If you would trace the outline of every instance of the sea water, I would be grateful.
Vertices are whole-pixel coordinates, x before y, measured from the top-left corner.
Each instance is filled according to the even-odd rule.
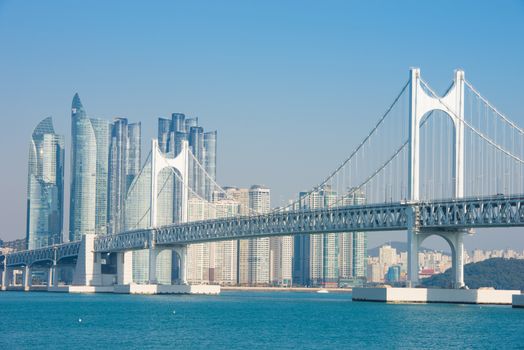
[[[435,304],[395,304],[351,302],[351,294],[282,292],[224,292],[218,296],[183,296],[169,295],[143,296],[135,295],[2,292],[0,296],[0,349],[156,349],[160,348],[195,349],[362,349],[443,349],[524,349],[524,309],[513,309],[509,306],[494,306]]]

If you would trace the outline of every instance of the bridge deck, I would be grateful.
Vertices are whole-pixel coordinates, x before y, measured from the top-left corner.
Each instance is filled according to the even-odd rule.
[[[362,205],[309,210],[277,212],[263,215],[225,218],[162,226],[154,229],[145,229],[126,232],[120,234],[96,237],[94,251],[103,252],[143,249],[153,246],[167,246],[215,241],[286,235],[344,232],[360,232],[406,230],[410,217],[419,230],[451,230],[475,228],[524,226],[524,195],[516,196],[493,196],[481,198],[469,198],[410,203],[402,202],[373,205]],[[55,261],[78,254],[80,242],[72,242],[34,250],[23,251],[0,256],[0,263],[5,260],[5,266],[29,265],[39,261]]]

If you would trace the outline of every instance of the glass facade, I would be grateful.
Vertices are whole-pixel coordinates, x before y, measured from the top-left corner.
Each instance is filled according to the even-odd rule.
[[[217,131],[213,131],[204,133],[204,141],[203,148],[204,146],[203,165],[205,170],[211,179],[216,180],[216,163],[217,135]],[[214,185],[210,179],[206,175],[204,178],[205,193],[205,197],[208,201],[212,200]]]
[[[94,131],[96,143],[96,180],[95,231],[98,234],[108,234],[108,193],[109,171],[109,151],[111,135],[111,125],[107,120],[90,118],[91,125]]]
[[[42,120],[34,130],[31,138],[29,150],[27,199],[27,217],[26,238],[28,250],[62,242],[63,225],[64,175],[64,136],[55,134],[51,117]]]
[[[69,237],[71,241],[80,240],[83,234],[106,234],[108,230],[108,190],[109,152],[111,136],[111,124],[105,120],[88,118],[79,96],[75,94],[72,104],[72,136],[71,171],[70,212],[70,230]]]
[[[92,234],[96,233],[96,216],[97,156],[97,143],[95,133],[91,121],[87,116],[78,94],[75,94],[72,104],[72,136],[71,171],[70,210],[70,230],[69,237],[70,241],[75,241],[80,239],[82,234]]]
[[[117,233],[122,231],[124,226],[124,205],[128,190],[134,178],[140,172],[141,144],[141,123],[129,124],[126,118],[117,118],[114,122],[111,128],[111,143],[109,155],[109,168],[108,229],[109,233]]]
[[[171,120],[169,119],[162,118],[158,118],[158,144],[160,149],[163,153],[167,153],[169,148],[168,148],[171,129]]]

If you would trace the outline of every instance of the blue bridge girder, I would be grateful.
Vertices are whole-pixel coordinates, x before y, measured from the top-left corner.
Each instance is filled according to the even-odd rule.
[[[30,266],[36,263],[47,262],[57,262],[63,258],[76,257],[78,254],[80,246],[80,242],[71,242],[30,250],[20,251],[5,255],[6,266]]]
[[[432,231],[441,230],[446,231],[495,227],[515,227],[524,226],[524,195],[506,196],[497,196],[443,200],[427,202],[402,202],[317,209],[277,212],[255,216],[242,216],[167,225],[155,228],[136,230],[113,235],[98,236],[95,240],[95,252],[113,252],[144,249],[155,246],[173,246],[216,241],[302,234],[349,232],[395,231],[407,230],[410,219],[419,231]],[[31,265],[37,262],[59,260],[66,257],[75,257],[78,253],[81,242],[71,242],[39,249],[17,252],[5,255],[6,266],[14,266]]]

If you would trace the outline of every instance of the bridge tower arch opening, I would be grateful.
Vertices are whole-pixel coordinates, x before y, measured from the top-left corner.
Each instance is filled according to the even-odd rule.
[[[452,119],[449,114],[439,110],[434,110],[424,114],[420,127],[420,163],[419,200],[433,200],[455,198],[456,188],[455,156],[454,142],[456,135],[456,129]]]
[[[450,248],[451,252],[451,260],[452,258],[450,285],[445,287],[460,288],[464,286],[463,267],[463,235],[452,231],[431,231],[417,234],[416,239],[417,251],[425,240],[430,237],[439,237],[446,241]],[[418,251],[417,253],[417,260],[418,258]]]
[[[465,79],[463,70],[456,70],[454,74],[454,83],[445,96],[439,97],[429,93],[427,87],[421,78],[420,69],[411,67],[410,74],[409,119],[408,178],[408,199],[412,202],[417,202],[423,199],[421,195],[421,129],[425,116],[434,111],[442,112],[448,115],[453,125],[453,133],[451,151],[453,157],[451,171],[453,178],[451,193],[453,198],[462,198],[464,194],[464,86]],[[414,286],[418,285],[418,252],[420,243],[428,235],[437,234],[445,238],[452,247],[454,258],[452,263],[455,272],[453,285],[456,289],[464,286],[463,277],[463,230],[449,231],[444,233],[426,232],[418,227],[419,218],[417,210],[413,209],[409,215],[407,232],[408,240],[408,284]]]

